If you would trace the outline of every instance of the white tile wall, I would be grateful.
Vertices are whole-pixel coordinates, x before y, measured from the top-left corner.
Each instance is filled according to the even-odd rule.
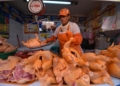
[[[11,19],[9,19],[9,35],[10,33],[9,37],[8,42],[13,45],[16,46],[18,46],[17,34],[19,38],[19,41],[23,40],[23,33],[22,24],[19,23]],[[21,42],[20,45],[22,45]]]
[[[116,6],[116,11],[117,17],[116,28],[119,29],[120,29],[120,3],[117,3]]]

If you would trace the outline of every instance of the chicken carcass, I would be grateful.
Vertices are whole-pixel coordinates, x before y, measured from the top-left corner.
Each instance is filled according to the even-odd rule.
[[[41,45],[41,40],[40,42],[39,38],[37,34],[35,34],[36,38],[32,38],[28,40],[27,41],[27,42],[22,41],[22,44],[27,47],[30,48],[32,48],[37,47]]]
[[[29,65],[22,65],[22,62],[21,62],[17,64],[15,68],[12,72],[12,75],[13,76],[9,77],[8,81],[12,82],[21,83],[26,83],[32,81],[34,81],[36,79],[35,75],[35,71],[33,67],[32,66],[32,65],[27,64]]]
[[[0,37],[0,41],[2,41],[6,42],[8,40],[6,39],[1,36]]]
[[[97,55],[94,53],[84,53],[82,56],[82,58],[84,58],[89,62],[93,62],[97,60],[101,60],[106,61],[108,60],[108,57],[103,55]]]
[[[68,63],[81,66],[86,65],[87,65],[88,67],[89,63],[84,61],[84,60],[75,49],[71,48],[70,45],[73,39],[74,38],[70,38],[70,40],[65,43],[62,50],[62,57],[65,58],[65,59]]]
[[[70,73],[69,67],[65,59],[59,57],[55,57],[54,59],[53,57],[53,71],[56,77],[56,80],[58,84],[59,82],[59,86],[62,86],[63,82],[63,79],[62,78],[66,75]],[[72,69],[72,68],[71,67],[71,69]]]
[[[109,85],[114,86],[114,84],[111,79],[110,75],[108,74],[106,70],[102,70],[100,71],[95,71],[89,72],[89,74],[91,82],[93,82],[95,84],[111,84]]]
[[[8,47],[3,51],[6,52],[10,52],[16,50],[17,47],[15,47],[12,45],[8,43],[7,42]]]
[[[83,72],[81,68],[77,68],[74,70],[69,74],[64,77],[64,80],[68,86],[90,86],[90,77],[86,74]]]
[[[105,61],[97,60],[96,61],[90,62],[89,69],[90,67],[90,70],[98,71],[103,70],[106,68],[105,62],[106,63]]]
[[[10,76],[12,73],[12,72],[16,65],[20,60],[20,58],[18,57],[13,56],[9,56],[7,60],[0,60],[0,81],[8,82],[7,81],[7,80]]]
[[[16,50],[17,47],[14,47],[14,46],[10,44],[5,41],[0,41],[0,52],[10,52],[14,50]]]
[[[119,62],[112,62],[107,64],[107,70],[110,75],[117,78],[120,78],[120,59]]]
[[[108,57],[115,58],[113,57],[118,57],[116,58],[120,59],[120,50],[119,46],[114,46],[114,45],[113,43],[110,47],[108,47],[107,51],[108,49],[109,53]]]
[[[54,73],[53,75],[53,70],[51,69],[47,69],[49,70],[45,71],[44,75],[41,75],[42,70],[41,69],[39,73],[36,73],[37,78],[39,79],[40,83],[41,86],[46,86],[57,83],[55,77]]]

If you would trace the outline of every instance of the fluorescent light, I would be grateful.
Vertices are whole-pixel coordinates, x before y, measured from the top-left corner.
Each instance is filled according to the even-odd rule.
[[[51,1],[43,0],[43,3],[50,4],[63,4],[70,5],[71,3],[72,2],[64,1]],[[31,0],[26,0],[28,2]]]
[[[60,1],[43,1],[44,3],[51,4],[65,4],[70,5],[71,3],[72,2]]]

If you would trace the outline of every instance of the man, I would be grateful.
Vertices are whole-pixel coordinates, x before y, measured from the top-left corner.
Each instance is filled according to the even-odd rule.
[[[56,41],[56,39],[58,39],[60,44],[60,51],[62,49],[64,44],[72,37],[74,38],[74,39],[71,44],[70,47],[74,48],[76,50],[81,54],[82,54],[82,50],[80,46],[80,45],[82,42],[82,36],[80,32],[80,30],[77,24],[69,21],[70,17],[70,13],[69,9],[65,8],[64,8],[59,11],[59,15],[58,15],[60,19],[61,23],[61,25],[57,27],[57,28],[54,33],[52,37],[49,38],[44,41],[43,42],[43,43],[47,43],[52,41]]]

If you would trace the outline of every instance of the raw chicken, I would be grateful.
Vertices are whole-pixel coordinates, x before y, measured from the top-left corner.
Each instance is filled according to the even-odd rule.
[[[72,42],[73,38],[69,38],[71,39],[65,43],[62,50],[62,57],[65,58],[65,59],[68,63],[81,66],[86,65],[88,66],[89,64],[90,63],[86,62],[85,61],[79,54],[75,49],[71,48],[70,47],[70,43]]]
[[[68,86],[90,86],[90,80],[89,76],[82,71],[81,68],[77,68],[70,73],[70,74],[65,76],[64,79],[64,80]]]
[[[1,41],[0,39],[0,52],[10,52],[16,50],[17,47],[14,47],[14,46],[10,44],[5,41]]]
[[[90,70],[98,71],[103,70],[106,68],[105,64],[106,62],[99,60],[95,60],[97,61],[90,62],[89,69],[90,67]]]
[[[120,59],[119,62],[114,62],[108,63],[107,68],[108,73],[112,76],[118,78],[120,78]]]
[[[6,42],[8,40],[6,39],[1,36],[0,37],[0,41]]]
[[[94,71],[90,72],[90,74],[89,74],[91,82],[93,82],[95,84],[111,84],[109,85],[114,86],[114,84],[111,79],[110,75],[108,74],[106,70],[102,70],[100,71],[96,71],[92,72]]]
[[[20,64],[17,64],[15,68],[12,72],[12,76],[9,77],[8,81],[12,82],[21,83],[26,83],[32,81],[36,80],[35,79],[35,71],[32,66],[33,65],[25,65],[27,66],[23,65],[21,64],[23,63],[18,63]]]
[[[103,55],[97,55],[94,53],[84,53],[82,56],[82,58],[85,58],[88,62],[92,62],[97,60],[101,60],[106,61],[108,60],[108,57]]]
[[[7,60],[0,60],[0,82],[4,82],[8,80],[7,79],[11,76],[12,72],[16,65],[20,60],[20,58],[18,57],[13,56],[9,56]]]
[[[56,80],[58,84],[59,82],[59,86],[62,86],[63,82],[63,79],[62,78],[66,75],[70,73],[69,67],[67,61],[66,63],[65,59],[59,57],[55,57],[54,59],[53,57],[53,71],[56,77]],[[71,67],[71,69],[72,69],[72,68]]]
[[[41,75],[42,70],[38,73],[36,74],[40,82],[40,85],[43,86],[47,86],[52,84],[57,83],[55,78],[55,74],[54,76],[52,69],[48,69],[44,74],[45,75]]]
[[[41,46],[41,40],[40,42],[39,38],[37,34],[35,34],[36,38],[32,38],[28,40],[27,41],[27,42],[22,41],[22,44],[27,47],[30,48],[38,47]]]

